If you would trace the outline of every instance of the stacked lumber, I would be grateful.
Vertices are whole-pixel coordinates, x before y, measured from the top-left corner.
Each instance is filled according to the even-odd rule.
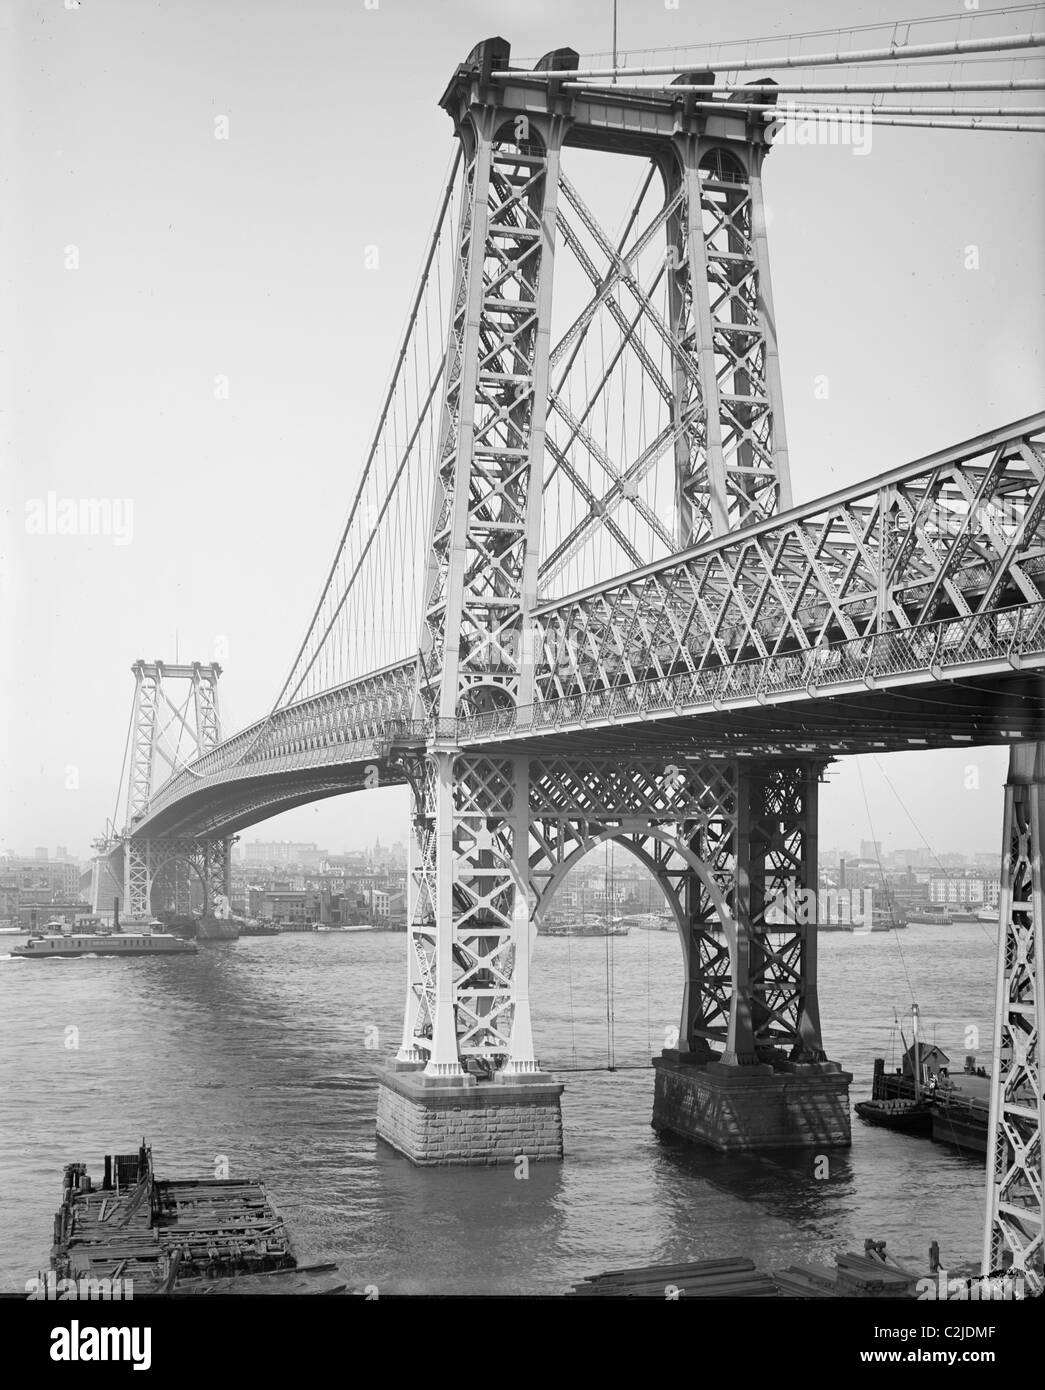
[[[843,1296],[909,1298],[914,1296],[917,1277],[881,1259],[851,1252],[837,1256],[837,1280],[839,1291]]]
[[[567,1293],[566,1297],[732,1298],[743,1297],[777,1297],[779,1292],[772,1279],[757,1269],[751,1260],[743,1257],[651,1266],[635,1269],[613,1270],[586,1278]]]
[[[771,1274],[758,1270],[749,1258],[733,1258],[615,1270],[586,1278],[567,1293],[567,1297],[746,1298],[753,1297],[785,1297],[809,1299],[850,1298],[914,1298],[918,1276],[885,1257],[883,1245],[881,1254],[851,1252],[837,1255],[835,1269],[825,1264],[797,1262]]]
[[[785,1297],[812,1298],[833,1298],[841,1296],[837,1283],[837,1271],[826,1265],[799,1262],[779,1271],[773,1271],[772,1276],[781,1295]]]

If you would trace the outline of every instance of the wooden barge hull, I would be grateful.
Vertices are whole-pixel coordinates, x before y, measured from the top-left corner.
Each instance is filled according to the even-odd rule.
[[[986,1156],[988,1149],[988,1116],[959,1105],[934,1108],[932,1120],[932,1137],[934,1141],[950,1145],[962,1151]]]
[[[269,1292],[341,1292],[345,1287],[333,1266],[299,1266],[283,1218],[271,1202],[262,1183],[254,1179],[157,1180],[153,1173],[151,1150],[143,1143],[137,1154],[106,1157],[103,1184],[95,1188],[82,1162],[66,1166],[62,1205],[56,1214],[51,1266],[58,1280],[130,1280],[134,1295]],[[255,1289],[258,1278],[273,1280]]]

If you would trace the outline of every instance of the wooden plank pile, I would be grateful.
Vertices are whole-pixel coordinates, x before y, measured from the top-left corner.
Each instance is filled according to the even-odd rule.
[[[886,1263],[880,1258],[851,1252],[837,1256],[837,1279],[840,1295],[849,1297],[910,1298],[915,1296],[915,1288],[918,1276]]]
[[[731,1258],[608,1271],[602,1274],[588,1277],[567,1293],[566,1297],[646,1297],[663,1299],[676,1297],[697,1298],[778,1297],[778,1290],[772,1279],[757,1269],[751,1260],[744,1258]]]
[[[817,1298],[835,1298],[840,1296],[837,1284],[837,1271],[825,1265],[799,1262],[783,1270],[773,1271],[773,1278],[782,1296],[810,1299]]]
[[[799,1262],[771,1273],[761,1271],[747,1258],[722,1259],[609,1271],[587,1278],[567,1293],[566,1297],[607,1297],[708,1298],[786,1297],[807,1299],[852,1298],[915,1298],[918,1275],[903,1268],[886,1255],[884,1243],[868,1242],[863,1254],[852,1252],[836,1255],[836,1268],[824,1264]]]

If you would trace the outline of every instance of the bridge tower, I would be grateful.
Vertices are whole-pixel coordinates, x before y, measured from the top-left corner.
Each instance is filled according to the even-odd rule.
[[[709,113],[688,97],[564,88],[578,58],[569,48],[546,54],[533,73],[509,69],[509,45],[493,38],[479,45],[455,73],[442,99],[462,146],[464,182],[435,478],[415,713],[435,734],[397,754],[414,793],[407,992],[402,1044],[379,1090],[378,1133],[418,1163],[512,1161],[516,1155],[561,1157],[560,1085],[540,1069],[531,1034],[529,976],[537,924],[567,870],[597,843],[616,838],[654,872],[676,913],[687,977],[677,1044],[659,1062],[654,1123],[727,1149],[849,1142],[848,1075],[823,1055],[816,995],[815,926],[779,906],[816,887],[816,804],[823,758],[737,759],[661,743],[551,744],[543,757],[511,748],[464,753],[456,742],[459,719],[533,704],[546,465],[569,467],[549,435],[549,410],[564,410],[551,378],[551,327],[557,246],[566,239],[591,278],[596,309],[615,285],[625,286],[668,352],[668,373],[643,359],[670,407],[674,487],[673,546],[678,550],[767,518],[791,504],[761,181],[768,144],[764,122],[731,100]],[[661,213],[639,240],[660,237],[669,309],[665,321],[561,168],[569,146],[652,163],[665,191]],[[611,263],[602,279],[581,244],[584,237]],[[625,496],[629,479],[618,465],[614,488]]]
[[[218,694],[219,664],[176,664],[138,660],[131,669],[136,679],[131,727],[125,827],[121,842],[123,853],[123,915],[131,921],[150,918],[153,880],[172,861],[178,911],[189,911],[187,865],[193,865],[204,887],[204,910],[209,912],[217,895],[229,895],[230,840],[221,838],[172,839],[135,835],[133,826],[148,812],[161,764],[172,774],[222,741]]]
[[[1042,973],[1045,944],[1045,888],[1042,869],[1045,828],[1045,742],[1012,745],[1005,796],[995,1018],[987,1160],[987,1202],[982,1274],[1006,1271],[1024,1279],[1026,1296],[1040,1295],[1045,1287],[1045,1245],[1043,1239],[1045,1176],[1042,1141],[1045,1124],[1041,1051],[1045,1030],[1045,980]]]

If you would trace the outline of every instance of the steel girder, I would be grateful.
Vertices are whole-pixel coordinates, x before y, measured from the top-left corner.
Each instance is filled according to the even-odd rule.
[[[628,848],[658,878],[676,917],[684,950],[685,982],[679,1048],[738,1063],[823,1060],[816,995],[815,926],[766,911],[798,887],[816,887],[816,790],[821,764],[806,761],[742,766],[735,761],[662,761],[472,754],[441,751],[403,759],[415,796],[407,991],[400,1062],[424,1062],[430,1075],[457,1076],[466,1068],[513,1072],[535,1071],[529,1001],[530,959],[538,925],[568,870],[596,845],[612,838]]]
[[[1045,1245],[1042,1238],[1045,1209],[1045,1162],[1042,1144],[1045,1120],[1041,1047],[1045,1032],[1045,979],[1042,972],[1045,947],[1045,883],[1041,872],[1045,830],[1045,742],[1012,747],[1005,796],[996,1001],[987,1161],[987,1205],[982,1274],[1005,1270],[1025,1279],[1027,1296],[1045,1291]]]

